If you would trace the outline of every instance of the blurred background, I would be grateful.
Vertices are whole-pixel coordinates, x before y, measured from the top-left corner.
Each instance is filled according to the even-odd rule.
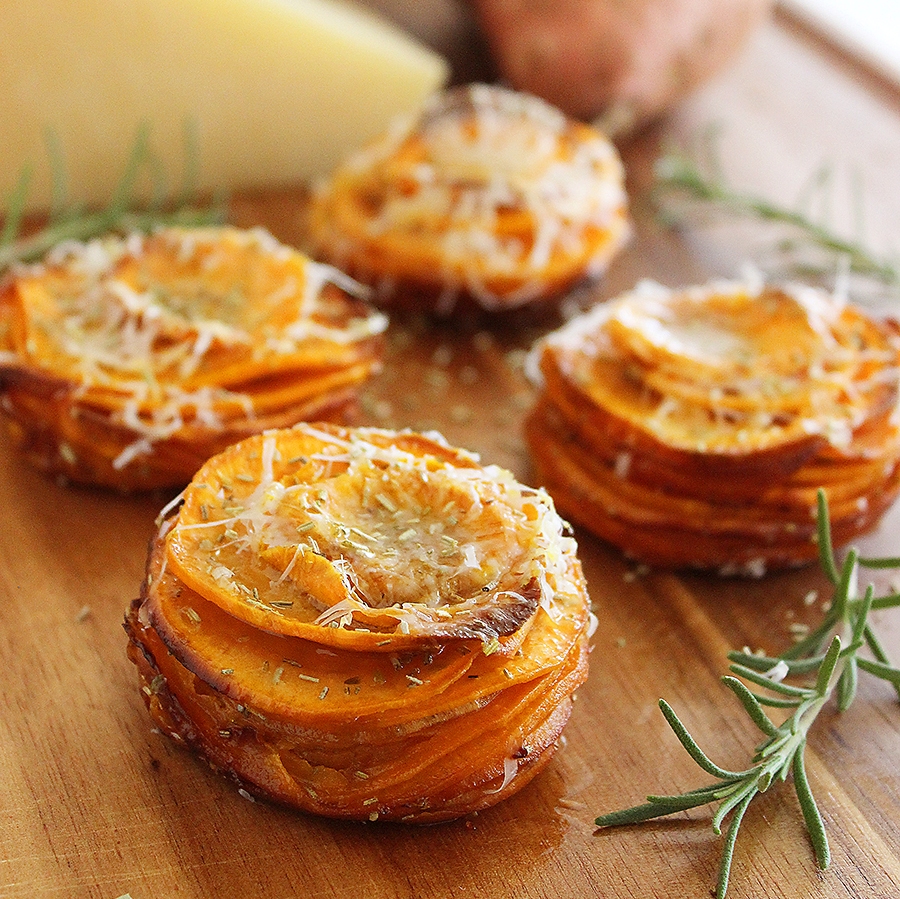
[[[831,38],[866,59],[870,64],[895,81],[900,82],[900,2],[896,0],[783,0],[782,5],[812,25],[828,33]]]

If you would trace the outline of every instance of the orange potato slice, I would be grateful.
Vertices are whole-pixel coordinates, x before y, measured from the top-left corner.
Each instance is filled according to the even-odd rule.
[[[144,585],[126,615],[130,659],[136,664],[147,708],[163,732],[188,745],[251,792],[321,815],[431,823],[488,807],[520,789],[549,762],[571,709],[573,693],[585,678],[593,617],[576,547],[545,493],[518,485],[509,474],[431,435],[320,424],[305,424],[248,438],[208,461],[162,520],[151,546]],[[397,557],[396,547],[415,538],[420,542],[414,559]]]
[[[460,301],[492,310],[507,309],[557,296],[578,280],[601,273],[626,240],[628,228],[622,166],[612,144],[597,130],[567,118],[541,101],[494,86],[474,85],[439,94],[418,119],[399,123],[388,134],[347,161],[314,195],[308,224],[314,254],[326,258],[377,288],[379,300],[388,305],[413,305],[447,313]]]
[[[559,665],[586,628],[588,612],[585,597],[581,592],[557,593],[547,613],[539,614],[514,651],[501,647],[485,655],[481,641],[458,641],[391,653],[342,650],[297,638],[267,633],[231,616],[181,583],[169,570],[162,571],[163,543],[155,547],[148,568],[149,579],[142,614],[180,663],[225,696],[266,716],[270,727],[288,734],[334,731],[351,721],[355,741],[373,742],[379,729],[402,727],[411,731],[435,717],[451,715],[506,688],[539,677]]]
[[[896,323],[877,319],[830,296],[801,287],[713,284],[679,292],[646,285],[582,315],[540,342],[534,351],[541,392],[525,427],[538,474],[562,512],[638,559],[660,565],[696,567],[753,573],[814,560],[816,490],[822,487],[828,497],[834,537],[840,544],[873,527],[897,495],[900,436],[895,410],[900,394],[900,345]]]
[[[586,675],[587,658],[586,643],[582,636],[559,668],[540,678],[513,687],[450,718],[433,720],[427,728],[411,735],[403,731],[380,746],[368,740],[333,750],[329,738],[315,735],[312,747],[267,728],[266,718],[213,692],[169,655],[151,628],[129,643],[129,655],[140,670],[143,694],[154,720],[166,734],[198,751],[219,770],[256,795],[325,816],[424,823],[450,819],[489,807],[522,788],[549,762],[572,707],[571,697]]]
[[[39,265],[17,271],[0,293],[0,391],[33,389],[36,396],[53,396],[56,412],[31,418],[33,403],[17,402],[15,433],[23,447],[41,444],[41,452],[26,451],[41,467],[74,480],[127,489],[183,485],[207,457],[247,434],[309,418],[338,418],[350,408],[360,386],[378,369],[385,319],[358,298],[365,290],[337,271],[313,262],[260,230],[244,231],[233,228],[172,229],[145,236],[109,237],[82,244],[62,244]],[[54,424],[61,431],[55,449],[52,442]]]
[[[391,649],[422,644],[443,637],[489,640],[512,634],[531,618],[548,589],[545,549],[559,539],[563,525],[542,493],[524,489],[507,474],[480,466],[473,458],[422,436],[394,437],[376,430],[301,425],[295,429],[253,437],[206,463],[185,492],[184,502],[167,536],[167,563],[186,585],[233,615],[266,630],[336,646]]]

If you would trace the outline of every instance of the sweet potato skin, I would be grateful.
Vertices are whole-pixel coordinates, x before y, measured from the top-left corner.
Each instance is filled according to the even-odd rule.
[[[652,120],[726,67],[734,58],[750,34],[773,7],[770,0],[542,0],[470,0],[501,76],[514,88],[539,95],[575,118],[600,120],[608,133],[624,133]]]

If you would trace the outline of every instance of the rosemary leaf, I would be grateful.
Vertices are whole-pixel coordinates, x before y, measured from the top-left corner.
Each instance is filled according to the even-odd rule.
[[[817,542],[820,564],[822,569],[832,584],[836,586],[839,581],[839,575],[834,555],[830,526],[830,519],[828,514],[826,494],[820,489],[817,493]]]
[[[723,800],[713,816],[712,823],[712,829],[718,836],[721,832],[721,825],[725,818],[738,806],[745,806],[760,791],[758,783],[748,779],[740,785],[730,796]]]
[[[753,693],[754,698],[762,705],[770,708],[789,709],[796,709],[800,703],[795,699],[780,699],[762,694]]]
[[[715,801],[715,797],[710,797],[697,792],[688,796],[676,797],[650,797],[647,803],[628,809],[601,816],[595,819],[595,824],[600,827],[615,826],[637,823],[697,807]]]
[[[68,180],[60,141],[57,134],[53,130],[48,130],[45,135],[45,139],[52,176],[51,199],[49,218],[50,222],[56,222],[65,217],[70,209],[68,201]]]
[[[786,659],[782,656],[778,658],[766,656],[760,656],[742,652],[732,651],[727,654],[728,660],[744,667],[760,672],[769,671],[781,661],[786,665],[788,675],[802,674],[817,670],[825,655],[805,657],[801,659]]]
[[[800,700],[807,697],[810,693],[807,689],[776,681],[751,669],[738,665],[731,665],[730,670],[735,674],[749,681],[779,694]]]
[[[720,863],[719,876],[716,894],[717,899],[722,899],[726,896],[734,850],[739,830],[745,813],[756,793],[754,792],[748,794],[736,809],[727,834]]]
[[[811,638],[775,657],[729,652],[732,675],[723,676],[723,683],[737,696],[752,721],[768,737],[754,752],[751,767],[741,772],[730,772],[712,763],[665,700],[659,706],[680,742],[699,767],[721,781],[672,796],[649,797],[647,802],[633,808],[601,815],[595,820],[598,827],[633,824],[706,804],[719,803],[712,817],[712,829],[718,834],[725,819],[731,816],[722,852],[716,896],[725,899],[737,838],[746,811],[754,797],[767,790],[773,782],[792,778],[818,868],[826,869],[831,860],[824,824],[807,777],[804,758],[808,732],[830,699],[843,711],[856,699],[859,671],[892,683],[900,696],[900,669],[891,664],[868,618],[881,599],[894,606],[897,595],[876,598],[871,584],[860,599],[856,592],[861,559],[855,549],[849,549],[840,568],[835,562],[824,492],[818,491],[818,506],[821,566],[835,587],[828,613]],[[813,688],[785,684],[772,676],[773,667],[778,675],[813,675]],[[776,726],[762,706],[791,710],[785,721]],[[899,567],[881,563],[894,560],[866,559],[869,568]],[[766,688],[764,696],[753,692],[743,681]],[[876,658],[870,659],[859,654],[866,648]]]
[[[883,609],[900,607],[900,594],[893,592],[890,594],[874,598],[872,606],[873,609]]]
[[[660,218],[665,224],[674,225],[682,218],[665,200],[677,197],[719,210],[733,217],[742,217],[778,226],[797,236],[780,241],[779,249],[786,255],[809,249],[817,250],[836,260],[843,260],[851,272],[891,288],[900,287],[900,263],[879,258],[859,242],[842,237],[800,211],[782,206],[764,197],[733,190],[725,181],[719,166],[711,165],[712,171],[708,176],[684,151],[670,150],[657,161],[653,198],[659,209]],[[808,274],[815,269],[801,259],[793,265]],[[826,179],[818,178],[816,186],[821,187]],[[820,265],[816,273],[821,274],[825,267]]]
[[[22,169],[16,186],[11,193],[7,202],[7,210],[3,230],[0,234],[0,247],[5,247],[13,242],[21,226],[27,194],[31,178],[31,170],[27,166]]]
[[[139,129],[123,172],[115,189],[108,208],[108,213],[114,217],[120,215],[128,209],[132,201],[135,185],[143,164],[147,157],[149,148],[149,132],[146,125],[142,125]]]
[[[722,678],[724,684],[730,688],[737,696],[753,721],[762,732],[770,737],[774,737],[778,732],[777,728],[765,712],[761,704],[753,694],[741,681],[734,677],[726,676]]]
[[[7,200],[7,212],[0,238],[0,274],[15,264],[32,262],[41,258],[56,245],[67,240],[85,241],[108,232],[150,231],[161,226],[191,227],[221,223],[225,216],[225,205],[221,197],[199,206],[188,192],[196,178],[196,150],[190,142],[185,147],[186,169],[185,182],[179,203],[168,209],[164,207],[165,179],[159,161],[150,150],[149,129],[141,126],[109,203],[102,209],[88,211],[66,203],[66,177],[58,144],[52,136],[48,136],[52,181],[52,205],[46,226],[31,234],[21,236],[30,175],[28,167],[23,168],[18,184]],[[149,176],[151,186],[150,199],[142,202],[137,194],[137,186],[144,174]]]
[[[824,659],[824,649],[838,619],[837,610],[832,606],[821,625],[814,629],[805,637],[787,649],[781,656],[789,665],[801,660],[814,658]]]
[[[860,567],[875,569],[893,569],[900,568],[900,557],[880,558],[873,558],[859,557],[857,561]]]
[[[845,711],[852,703],[856,695],[858,680],[858,672],[857,661],[855,657],[851,657],[842,672],[837,684],[836,696],[839,711]]]
[[[660,707],[668,723],[692,759],[706,772],[720,778],[729,778],[740,776],[740,773],[729,771],[720,767],[711,761],[701,749],[680,720],[670,705],[664,700],[660,700]]]
[[[816,692],[823,695],[827,690],[840,657],[841,642],[839,637],[835,636],[819,670],[816,685]]]
[[[826,870],[830,863],[830,849],[822,818],[808,782],[805,767],[804,753],[798,750],[793,759],[793,773],[795,790],[813,846],[818,867],[822,870]]]
[[[864,671],[890,683],[894,686],[900,689],[900,669],[896,668],[884,663],[878,662],[863,658],[857,658],[856,661],[858,668]]]
[[[841,570],[840,575],[832,601],[832,614],[843,619],[847,613],[847,604],[853,591],[854,581],[857,571],[858,552],[852,548],[848,553]]]

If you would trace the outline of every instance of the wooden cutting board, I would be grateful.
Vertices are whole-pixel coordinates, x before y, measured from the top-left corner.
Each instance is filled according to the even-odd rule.
[[[166,496],[128,498],[55,484],[27,467],[0,440],[0,898],[70,899],[209,899],[538,897],[706,897],[714,886],[722,840],[710,831],[708,809],[636,828],[597,832],[595,815],[639,802],[649,792],[681,791],[706,782],[666,727],[656,700],[667,697],[714,759],[725,766],[744,763],[758,736],[721,683],[727,649],[747,646],[780,652],[798,626],[816,622],[829,591],[815,567],[747,582],[635,570],[618,553],[581,531],[577,535],[600,627],[594,639],[590,678],[580,692],[562,747],[548,769],[521,793],[489,812],[450,824],[423,828],[324,821],[240,797],[234,787],[152,729],[126,656],[122,617],[142,578],[147,542]],[[590,299],[603,299],[648,276],[673,285],[733,274],[762,250],[743,228],[662,230],[644,204],[653,161],[667,141],[691,141],[712,124],[720,129],[719,153],[733,183],[790,204],[820,164],[834,166],[839,221],[852,204],[839,192],[861,172],[869,243],[884,252],[897,237],[900,202],[900,99],[893,89],[780,19],[763,29],[736,66],[664,124],[623,147],[635,204],[636,238]],[[900,706],[889,686],[863,676],[857,701],[847,713],[824,712],[811,737],[807,767],[831,839],[834,861],[827,873],[816,872],[796,801],[789,787],[774,788],[750,808],[738,843],[729,895],[737,899],[773,897],[884,897],[900,895]],[[519,426],[533,396],[520,368],[524,349],[556,321],[529,317],[441,326],[414,318],[393,321],[386,368],[363,397],[362,422],[435,429],[527,481],[531,473]],[[297,240],[302,191],[236,199],[233,220],[267,226],[284,240]],[[861,546],[869,553],[900,554],[900,507]],[[900,611],[876,616],[889,653],[900,658]]]

